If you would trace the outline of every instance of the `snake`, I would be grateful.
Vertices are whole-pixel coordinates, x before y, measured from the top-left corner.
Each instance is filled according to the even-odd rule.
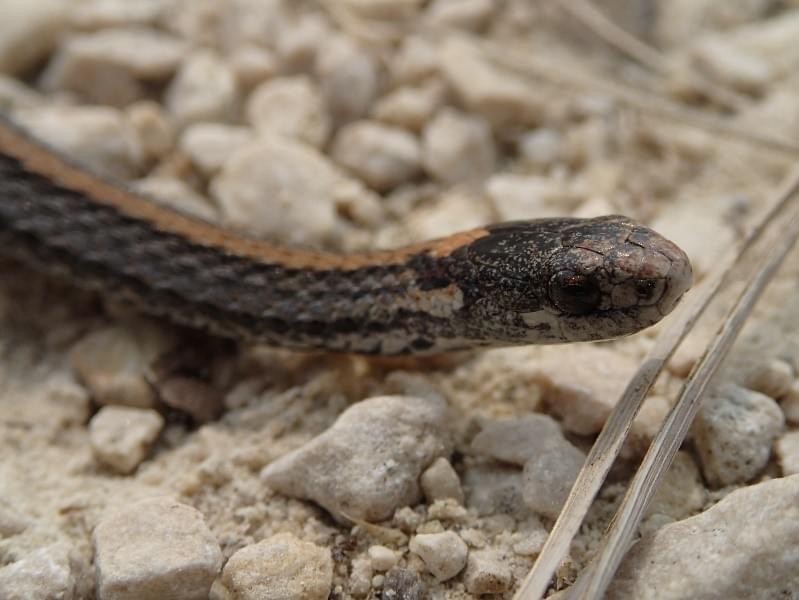
[[[649,228],[623,216],[541,218],[494,224],[396,249],[339,254],[282,246],[178,213],[97,174],[38,139],[0,113],[0,251],[69,281],[183,326],[201,329],[219,336],[299,350],[317,350],[381,355],[430,354],[481,347],[595,341],[630,335],[656,323],[669,313],[692,284],[692,268],[687,255],[675,244]]]

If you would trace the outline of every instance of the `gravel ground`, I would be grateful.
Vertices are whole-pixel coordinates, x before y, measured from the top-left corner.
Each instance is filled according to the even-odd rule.
[[[283,243],[339,251],[395,246],[501,220],[557,215],[628,214],[654,227],[689,252],[699,281],[744,234],[795,157],[758,136],[799,140],[799,6],[791,0],[597,0],[612,20],[659,49],[658,64],[643,65],[612,48],[556,3],[521,0],[329,0],[320,3],[273,0],[5,0],[0,3],[0,109],[66,155],[186,213]],[[661,326],[612,343],[502,349],[421,360],[368,360],[357,357],[300,354],[221,342],[149,319],[11,262],[1,262],[0,278],[0,599],[420,599],[511,598],[538,553],[597,432]],[[796,304],[799,260],[792,255],[749,323],[641,526],[641,537],[608,594],[613,599],[799,598],[799,308]],[[701,332],[682,348],[645,403],[619,464],[605,485],[550,591],[568,587],[592,555],[632,473],[700,353]],[[723,135],[709,126],[655,115],[657,101],[717,117],[744,133]],[[536,77],[501,68],[488,50],[507,58],[528,57],[540,65]],[[609,82],[638,97],[634,107]]]

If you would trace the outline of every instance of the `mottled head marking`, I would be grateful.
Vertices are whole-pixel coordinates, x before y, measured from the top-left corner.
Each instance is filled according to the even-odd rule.
[[[470,260],[475,266],[476,289],[487,290],[483,298],[472,298],[471,309],[483,311],[485,327],[493,327],[495,335],[515,338],[518,343],[554,343],[606,339],[634,333],[655,323],[671,311],[691,285],[692,273],[689,258],[675,245],[650,229],[621,216],[608,216],[591,219],[564,218],[509,223],[490,227],[490,234],[472,243],[469,248]]]

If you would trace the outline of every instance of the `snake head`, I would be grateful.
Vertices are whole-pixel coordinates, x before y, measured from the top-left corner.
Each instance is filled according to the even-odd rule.
[[[489,235],[473,243],[473,260],[505,282],[492,301],[496,312],[504,312],[504,323],[513,320],[515,327],[503,326],[504,335],[518,337],[517,343],[557,343],[606,339],[632,334],[657,322],[671,311],[692,283],[692,271],[689,259],[680,248],[652,230],[621,216],[607,216],[590,219],[547,219],[496,225],[489,228]]]

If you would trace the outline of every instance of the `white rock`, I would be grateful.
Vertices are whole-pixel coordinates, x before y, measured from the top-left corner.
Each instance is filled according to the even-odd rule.
[[[673,463],[661,482],[653,499],[646,511],[647,516],[656,515],[664,515],[674,520],[683,519],[695,514],[704,507],[708,496],[707,491],[704,487],[699,469],[691,455],[683,451],[678,451]]]
[[[775,453],[778,458],[783,475],[786,476],[799,474],[799,431],[793,431],[784,434],[778,439],[775,445]]]
[[[759,365],[747,374],[744,380],[744,386],[748,388],[766,395],[778,400],[789,393],[794,382],[795,378],[793,367],[785,361],[778,359],[774,359]]]
[[[553,440],[527,461],[522,474],[522,490],[524,502],[532,511],[553,519],[557,517],[585,460],[584,454],[563,438],[562,440]]]
[[[173,147],[175,140],[175,133],[171,122],[159,104],[149,101],[135,103],[128,107],[126,111],[128,122],[137,136],[139,146],[147,159],[153,161],[157,161],[163,158]]]
[[[377,199],[357,181],[344,175],[326,157],[307,145],[280,136],[263,136],[238,149],[229,159],[211,185],[212,194],[217,199],[224,222],[227,226],[248,230],[252,233],[298,245],[317,245],[321,242],[335,240],[336,232],[340,225],[338,214],[340,209],[353,207],[354,212],[369,210],[378,203]]]
[[[160,328],[140,321],[129,326],[114,325],[93,331],[79,341],[71,350],[71,358],[74,369],[91,392],[96,402],[103,405],[118,404],[143,408],[153,407],[156,403],[156,397],[148,381],[149,368],[156,360],[173,347],[174,340]]]
[[[16,122],[67,156],[83,164],[99,174],[120,180],[127,180],[136,176],[143,167],[143,154],[135,134],[120,112],[110,107],[71,107],[45,106],[16,111],[13,116]]]
[[[275,78],[260,84],[251,94],[247,102],[246,111],[248,120],[258,131],[283,135],[300,140],[314,147],[321,148],[326,142],[330,132],[329,118],[318,90],[310,78],[305,76]]]
[[[369,547],[368,551],[368,555],[371,561],[372,568],[377,571],[387,571],[395,566],[398,561],[397,553],[387,547],[379,545],[374,545]]]
[[[77,562],[76,552],[67,542],[59,542],[37,550],[18,560],[0,568],[0,597],[4,600],[78,600],[79,579],[82,575]]]
[[[693,437],[706,479],[714,486],[724,486],[748,481],[755,477],[766,465],[770,456],[771,446],[784,427],[784,416],[775,401],[768,396],[728,383],[705,398],[692,429]]]
[[[221,169],[228,158],[235,154],[237,150],[253,139],[253,133],[248,128],[216,123],[200,122],[188,126],[181,137],[179,144],[181,150],[187,154],[194,165],[203,173],[208,176],[213,175]]]
[[[122,474],[132,473],[145,458],[164,425],[164,418],[156,410],[119,406],[104,406],[92,418],[89,424],[89,439],[94,457],[101,463]]]
[[[437,459],[422,473],[420,483],[426,499],[430,505],[437,500],[441,500],[450,498],[461,504],[464,502],[464,496],[457,473],[446,458],[442,457]]]
[[[229,600],[259,600],[263,599],[278,600],[326,600],[330,594],[333,575],[333,563],[329,549],[299,539],[290,533],[280,533],[258,543],[243,547],[231,556],[224,568],[221,580],[227,591]]]
[[[211,222],[218,221],[218,213],[208,200],[193,189],[184,180],[173,177],[155,175],[144,179],[136,181],[133,186],[138,192],[147,196],[159,203],[167,206],[181,213]]]
[[[506,592],[510,589],[513,582],[513,576],[506,557],[496,550],[492,549],[481,549],[470,552],[463,578],[468,592],[475,595],[490,594],[498,594]]]
[[[305,14],[300,17],[289,27],[282,28],[278,33],[278,37],[276,45],[278,59],[282,72],[295,73],[307,72],[312,69],[320,54],[320,48],[331,38],[330,25],[317,14]]]
[[[561,159],[564,153],[563,144],[563,136],[559,131],[551,128],[542,127],[534,130],[522,136],[519,145],[520,154],[528,161],[534,165],[544,168],[551,166],[552,164]]]
[[[540,414],[528,414],[520,417],[489,423],[472,440],[471,446],[474,451],[492,458],[520,466],[524,466],[526,462],[551,444],[565,441],[558,423],[548,415]]]
[[[610,348],[586,344],[575,344],[556,348],[547,348],[547,352],[540,354],[535,365],[535,380],[543,386],[544,397],[551,411],[560,417],[562,428],[583,435],[591,435],[599,431],[618,400],[627,382],[638,366],[635,360]]]
[[[262,472],[262,479],[276,491],[292,496],[312,499],[341,520],[348,517],[370,521],[379,521],[390,517],[397,508],[417,502],[421,495],[418,479],[422,471],[438,457],[448,454],[450,447],[446,404],[442,401],[400,396],[384,396],[365,400],[347,409],[331,428],[303,446],[266,466]]]
[[[409,549],[423,560],[428,571],[440,582],[450,579],[457,575],[466,565],[468,553],[468,548],[465,542],[455,533],[451,531],[447,531],[440,533],[422,534],[414,536],[409,543]]]
[[[375,119],[414,131],[420,131],[432,117],[443,102],[444,96],[444,88],[438,80],[431,80],[416,86],[406,86],[400,87],[379,99],[375,104],[373,114]]]
[[[378,70],[376,62],[367,52],[342,35],[328,39],[317,60],[317,70],[321,85],[321,89],[331,115],[336,123],[347,122],[362,117],[367,113],[378,91]]]
[[[240,87],[244,89],[249,89],[261,82],[277,75],[279,67],[277,58],[273,51],[254,44],[246,44],[238,47],[230,53],[228,58],[231,68],[235,74]]]
[[[207,598],[209,590],[221,567],[223,558],[218,543],[208,528],[201,513],[194,508],[167,498],[158,497],[144,500],[112,510],[105,514],[94,530],[93,537],[97,575],[97,592],[99,600],[138,600],[142,598],[158,598],[162,600],[187,600]]]
[[[500,173],[493,176],[486,182],[485,189],[494,206],[500,221],[552,217],[571,213],[583,201],[584,197],[571,191],[564,183],[546,177],[534,175],[523,175],[512,173]]]
[[[426,19],[435,24],[472,30],[477,30],[485,26],[492,14],[494,7],[491,0],[434,0],[426,10]]]
[[[436,48],[430,39],[412,34],[403,38],[399,48],[391,59],[391,70],[393,79],[399,83],[417,83],[437,73],[439,62],[439,56]]]
[[[186,124],[199,121],[225,120],[232,115],[238,96],[236,78],[228,63],[215,53],[208,50],[201,50],[189,55],[182,64],[166,92],[165,100],[167,108],[179,123]]]
[[[450,38],[445,41],[440,54],[441,68],[447,81],[467,107],[481,115],[494,125],[501,126],[512,123],[516,125],[533,122],[541,115],[541,109],[534,90],[520,79],[496,68],[481,57],[471,43],[459,38]]]
[[[67,23],[66,17],[71,7],[70,0],[39,0],[35,3],[24,0],[4,0],[0,5],[0,73],[21,74],[47,56],[56,45],[60,35]]]
[[[741,49],[721,36],[711,35],[702,38],[691,51],[692,57],[695,62],[700,68],[725,85],[752,94],[761,94],[772,78],[772,72],[767,62],[760,58]]]
[[[405,130],[369,121],[358,121],[349,124],[340,129],[333,143],[332,150],[332,158],[377,191],[385,191],[407,182],[421,172],[421,147],[415,136]]]
[[[516,518],[526,518],[530,512],[525,504],[522,493],[522,479],[520,469],[497,464],[474,466],[467,469],[464,474],[463,481],[468,507],[475,510],[481,516],[504,514],[510,515]]]
[[[799,475],[762,483],[734,491],[716,505],[700,515],[665,526],[637,542],[620,567],[607,594],[608,600],[674,600],[688,598],[700,598],[704,600],[725,600],[731,598],[746,598],[750,600],[769,600],[781,597],[799,588],[799,518]]]
[[[485,178],[494,171],[496,152],[489,125],[483,120],[452,109],[443,109],[425,128],[423,134],[425,168],[432,176],[446,183],[454,183],[465,180]]]
[[[149,28],[133,27],[129,28],[108,29],[76,36],[61,47],[42,75],[42,87],[47,91],[67,90],[77,93],[90,102],[124,106],[144,96],[145,90],[140,81],[163,81],[173,74],[186,53],[186,44],[172,35]]]

